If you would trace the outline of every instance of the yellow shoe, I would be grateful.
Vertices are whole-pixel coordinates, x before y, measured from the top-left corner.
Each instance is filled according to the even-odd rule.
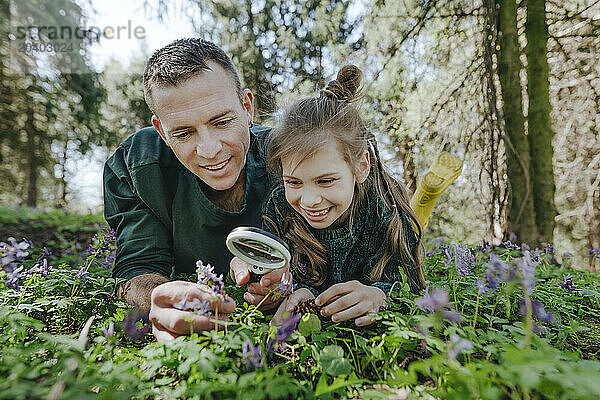
[[[440,196],[448,187],[461,173],[463,163],[461,159],[446,152],[442,152],[438,157],[435,162],[418,185],[411,200],[411,207],[416,214],[424,230],[430,217],[435,204]]]

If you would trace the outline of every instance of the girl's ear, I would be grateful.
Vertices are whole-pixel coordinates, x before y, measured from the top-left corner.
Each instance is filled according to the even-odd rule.
[[[356,170],[355,176],[357,183],[362,184],[367,178],[370,172],[371,165],[370,160],[370,155],[368,151],[365,151],[361,157],[358,166]]]

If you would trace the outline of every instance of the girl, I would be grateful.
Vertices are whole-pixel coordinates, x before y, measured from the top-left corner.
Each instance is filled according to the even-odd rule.
[[[263,228],[283,238],[290,247],[292,255],[291,268],[294,279],[302,285],[278,308],[276,319],[300,302],[314,298],[317,306],[325,305],[321,310],[322,316],[331,316],[334,322],[356,318],[356,326],[366,325],[372,322],[369,314],[376,312],[386,303],[386,294],[400,278],[399,268],[404,269],[412,292],[417,292],[425,286],[418,251],[421,234],[420,224],[410,207],[405,188],[385,171],[382,165],[374,135],[368,131],[353,103],[357,99],[362,73],[355,65],[342,67],[334,81],[330,82],[317,98],[307,98],[294,103],[284,114],[278,127],[272,131],[266,142],[269,169],[279,177],[281,183],[273,190],[265,207]],[[420,232],[415,234],[413,226]]]

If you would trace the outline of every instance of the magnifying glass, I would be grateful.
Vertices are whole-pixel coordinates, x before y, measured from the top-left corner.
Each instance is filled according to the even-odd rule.
[[[249,264],[250,266],[251,277],[250,282],[256,282],[260,280],[260,276],[275,269],[281,268],[290,262],[290,255],[289,248],[283,240],[276,236],[268,232],[258,228],[252,227],[237,227],[230,232],[226,240],[226,244],[229,250],[236,256]]]

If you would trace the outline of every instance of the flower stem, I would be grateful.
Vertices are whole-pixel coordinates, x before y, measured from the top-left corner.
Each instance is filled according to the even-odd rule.
[[[259,308],[267,298],[273,294],[272,292],[271,292],[264,296],[264,297],[255,307],[250,313],[247,317],[247,318],[251,317],[256,310],[259,309]]]
[[[480,294],[479,291],[476,300],[476,304],[475,311],[473,319],[472,326],[473,330],[475,330],[478,313],[480,297]]]
[[[488,324],[488,328],[492,326],[492,322],[495,312],[495,310],[498,304],[499,300],[499,296],[496,296],[496,300],[492,309],[491,313],[489,314],[490,318]]]
[[[457,305],[456,289],[456,275],[454,275],[453,278],[453,289],[454,303]]]
[[[532,306],[530,297],[526,290],[523,290],[523,295],[526,307],[525,325],[526,335],[526,347],[530,349],[532,334]]]
[[[29,279],[20,294],[18,302],[16,306],[16,311],[19,311],[19,308],[22,301],[23,297],[27,290],[30,284],[31,279]]]

